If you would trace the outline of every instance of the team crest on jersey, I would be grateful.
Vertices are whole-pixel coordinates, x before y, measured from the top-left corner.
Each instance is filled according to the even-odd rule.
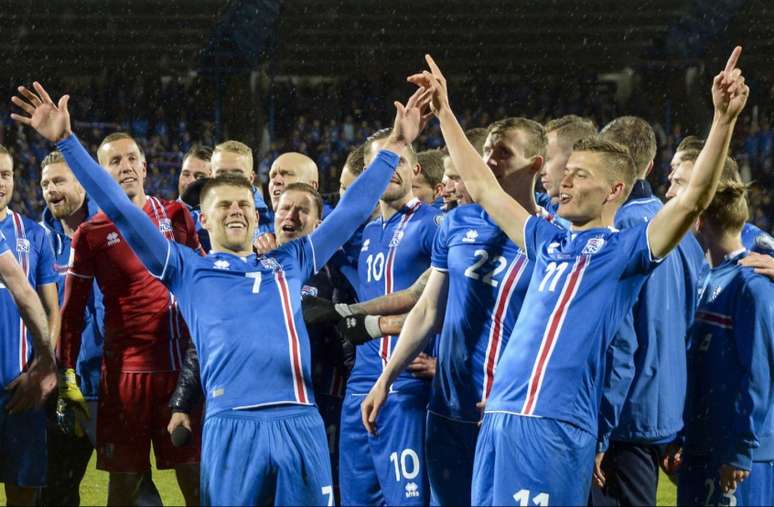
[[[218,260],[214,262],[213,267],[216,269],[224,270],[228,270],[230,268],[230,264],[228,261],[224,260]]]
[[[475,242],[479,235],[479,233],[474,229],[469,229],[466,233],[464,239],[463,237],[462,242],[468,243],[472,243]]]
[[[605,243],[604,238],[600,237],[596,237],[588,240],[586,244],[581,253],[584,254],[595,254],[600,251],[603,247]]]
[[[774,238],[770,235],[764,232],[756,238],[756,249],[766,251],[770,254],[774,254]]]
[[[117,232],[111,232],[107,234],[106,238],[107,242],[107,246],[112,246],[119,243],[120,242],[120,238]]]
[[[363,243],[361,248],[361,252],[363,252],[367,251],[370,245],[370,239],[366,239]]]
[[[17,238],[16,245],[17,252],[21,254],[26,254],[30,252],[30,241],[24,238]]]
[[[276,272],[282,271],[282,267],[276,259],[269,257],[261,257],[259,260],[262,267],[271,271]]]
[[[388,246],[391,248],[393,248],[397,247],[404,236],[404,231],[395,231],[391,240]]]
[[[302,288],[301,293],[302,297],[311,296],[318,296],[318,289],[315,287],[304,285]]]
[[[440,226],[444,220],[445,219],[445,215],[443,214],[439,214],[434,217],[434,223],[438,226]]]
[[[169,218],[163,218],[159,220],[159,228],[160,232],[164,233],[173,231],[173,229],[171,221]]]

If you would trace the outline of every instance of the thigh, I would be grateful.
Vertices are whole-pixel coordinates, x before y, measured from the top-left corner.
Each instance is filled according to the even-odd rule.
[[[182,464],[196,464],[200,462],[202,405],[198,403],[190,414],[191,424],[191,439],[185,446],[177,447],[172,445],[171,437],[167,430],[171,412],[169,401],[176,387],[178,372],[155,373],[149,380],[153,394],[152,405],[153,416],[150,431],[155,456],[158,469],[170,469]]]
[[[264,431],[261,422],[232,414],[210,416],[204,423],[200,472],[200,496],[202,505],[256,505],[270,503],[273,499],[274,486],[270,468],[268,437]]]
[[[593,487],[591,492],[592,504],[596,506],[613,505],[655,505],[659,473],[659,447],[655,445],[618,442],[611,442],[610,447],[605,454],[602,466],[606,479],[606,484],[604,489]]]
[[[431,505],[470,505],[473,466],[478,428],[476,423],[454,421],[428,412],[426,430],[425,446],[427,470],[431,492]]]
[[[65,434],[50,420],[48,428],[48,472],[47,483],[41,492],[40,505],[80,505],[80,500],[79,488],[93,451],[91,443],[85,435],[79,437],[72,434]]]
[[[494,442],[496,422],[491,414],[485,414],[482,421],[477,440],[473,466],[473,472],[471,488],[471,500],[472,505],[481,506],[489,506],[493,505],[493,500],[495,459],[496,455]]]
[[[36,488],[42,486],[46,483],[48,454],[47,445],[46,415],[44,409],[32,410],[12,415],[6,411],[5,405],[10,397],[3,392],[0,397],[0,479],[7,484],[30,488]]]
[[[97,428],[97,469],[120,473],[143,473],[150,469],[149,459],[153,416],[153,397],[149,380],[150,374],[140,373],[110,372],[103,370],[101,394],[98,403]]]
[[[383,498],[374,466],[367,432],[362,422],[360,412],[360,404],[364,397],[347,394],[342,407],[340,430],[339,461],[339,477],[338,481],[342,505],[379,505],[383,503]]]
[[[595,436],[571,425],[554,420],[506,414],[493,414],[493,423],[495,455],[493,500],[496,505],[512,504],[531,505],[587,505],[596,445]]]
[[[322,419],[315,409],[311,409],[308,414],[284,418],[273,422],[272,462],[277,472],[275,498],[275,505],[334,505],[334,492],[332,483],[326,434]]]
[[[374,466],[385,501],[389,505],[427,505],[430,496],[424,449],[425,429],[427,414],[426,408],[427,402],[426,396],[401,393],[391,393],[377,421],[377,434],[368,436]]]

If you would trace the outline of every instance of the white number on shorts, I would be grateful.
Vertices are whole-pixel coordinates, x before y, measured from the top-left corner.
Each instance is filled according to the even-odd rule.
[[[520,507],[526,507],[530,505],[529,502],[531,494],[529,490],[523,488],[513,495],[514,500],[518,503]],[[545,506],[549,506],[549,493],[542,492],[531,498],[534,505],[543,507]]]
[[[499,283],[497,280],[493,280],[493,278],[501,273],[507,266],[507,259],[502,256],[493,257],[493,262],[497,262],[497,266],[492,270],[488,272],[481,279],[481,274],[476,271],[485,264],[489,260],[489,256],[488,252],[482,249],[474,251],[474,256],[480,258],[464,271],[464,275],[475,280],[480,280],[484,283],[496,288]]]
[[[408,448],[403,450],[399,456],[398,452],[391,453],[389,457],[394,467],[396,481],[401,482],[401,476],[407,480],[412,480],[418,476],[420,469],[420,464],[418,454],[412,449]]]
[[[559,280],[566,269],[567,269],[568,263],[564,262],[557,264],[556,262],[552,262],[547,265],[544,277],[539,286],[539,291],[543,292],[547,283],[551,280],[548,289],[550,292],[554,292]]]
[[[327,485],[329,486],[323,486],[322,489],[322,493],[323,495],[327,495],[327,501],[326,505],[330,507],[334,506],[334,494],[333,489],[331,485]]]
[[[249,278],[253,278],[254,280],[252,291],[253,294],[258,294],[260,291],[261,282],[262,276],[262,272],[249,272],[244,275]]]
[[[380,252],[374,256],[373,254],[368,256],[366,260],[367,266],[367,280],[368,282],[381,280],[384,270],[384,263],[385,261],[384,254]]]

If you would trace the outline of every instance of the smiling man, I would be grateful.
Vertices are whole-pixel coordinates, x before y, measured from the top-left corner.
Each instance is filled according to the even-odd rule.
[[[176,384],[182,353],[189,337],[170,292],[148,272],[108,217],[101,211],[79,227],[72,237],[72,259],[65,285],[60,361],[63,368],[62,397],[77,409],[84,398],[76,384],[74,370],[80,353],[85,323],[84,314],[96,278],[104,294],[104,356],[97,414],[97,468],[110,472],[108,504],[132,504],[143,476],[150,468],[150,446],[153,441],[158,468],[175,468],[181,489],[188,504],[198,503],[198,471],[199,451],[198,438],[192,446],[179,449],[173,448],[166,432],[166,423],[169,418],[168,400]],[[135,206],[141,209],[164,236],[196,249],[200,249],[192,218],[182,203],[146,196],[144,189],[146,170],[145,156],[139,144],[127,133],[116,133],[105,137],[98,150],[99,161]]]

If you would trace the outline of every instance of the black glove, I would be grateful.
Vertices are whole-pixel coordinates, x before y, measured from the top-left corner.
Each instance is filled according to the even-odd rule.
[[[313,296],[305,296],[302,300],[302,308],[303,318],[307,326],[313,326],[323,324],[333,324],[342,319],[343,315],[336,309],[336,305],[329,300]]]
[[[374,339],[382,336],[378,321],[379,317],[375,316],[355,314],[344,318],[337,323],[336,328],[336,333],[342,341],[351,343],[355,345],[360,345]]]
[[[200,373],[198,356],[193,343],[189,343],[184,355],[182,367],[179,374],[176,387],[169,401],[169,406],[173,412],[182,412],[187,414],[191,413],[195,405],[201,401],[204,396],[200,382],[199,371]]]

